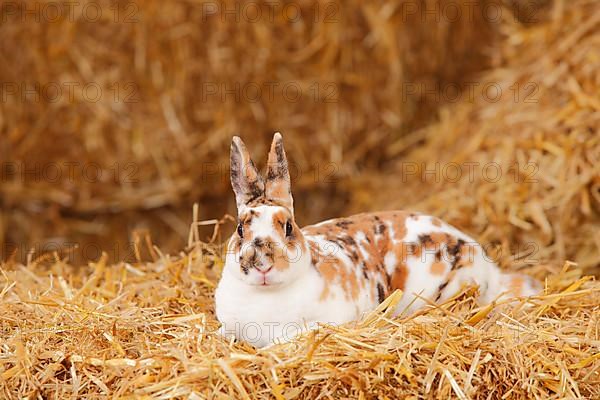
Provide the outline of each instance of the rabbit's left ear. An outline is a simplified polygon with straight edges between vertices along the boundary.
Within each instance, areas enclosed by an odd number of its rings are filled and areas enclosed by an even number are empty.
[[[267,162],[267,173],[265,187],[266,198],[281,204],[293,212],[293,202],[288,164],[283,145],[282,135],[278,131],[273,138]]]
[[[235,136],[232,141],[231,146],[230,160],[231,166],[231,183],[235,194],[238,210],[238,212],[250,202],[263,197],[264,193],[264,183],[260,174],[252,161],[244,143],[239,137]]]

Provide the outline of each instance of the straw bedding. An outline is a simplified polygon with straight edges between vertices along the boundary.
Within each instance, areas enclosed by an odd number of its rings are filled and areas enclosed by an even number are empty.
[[[294,342],[258,351],[244,344],[229,344],[213,333],[217,325],[214,319],[212,293],[222,262],[212,246],[199,244],[188,254],[172,258],[161,256],[153,263],[106,265],[104,258],[78,271],[58,260],[40,260],[29,265],[4,265],[0,280],[0,338],[0,396],[37,399],[77,397],[150,398],[369,398],[397,398],[406,396],[440,398],[598,398],[600,394],[600,284],[581,277],[581,270],[568,264],[547,282],[547,295],[477,309],[473,302],[473,288],[467,288],[448,302],[408,318],[391,319],[385,311],[398,300],[399,291],[388,298],[375,312],[356,324],[340,327],[325,327]]]

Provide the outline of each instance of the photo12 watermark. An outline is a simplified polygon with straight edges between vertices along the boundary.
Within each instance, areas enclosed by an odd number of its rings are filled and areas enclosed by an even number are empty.
[[[25,244],[20,244],[7,240],[2,243],[0,250],[0,261],[13,260],[17,262],[25,262],[37,260],[60,260],[72,265],[85,265],[91,262],[96,262],[106,255],[109,260],[113,260],[117,262],[138,262],[140,257],[140,252],[139,245],[134,241],[128,241],[114,242],[104,241],[100,243],[93,241],[79,241],[66,239],[62,240],[50,240],[52,239]]]
[[[47,162],[27,161],[9,161],[7,162],[0,162],[0,183],[11,182],[43,182],[52,184],[68,182],[73,183],[81,182],[92,183],[105,183],[112,182],[118,184],[134,184],[139,182],[139,166],[136,162],[115,163],[105,166],[95,162],[75,161]]]
[[[139,22],[140,10],[138,3],[134,1],[116,1],[110,2],[88,1],[35,1],[24,0],[20,1],[5,1],[0,4],[0,19],[2,23],[14,22],[23,23],[28,22],[45,23],[74,22],[81,21],[89,23],[106,22],[131,24]]]
[[[241,23],[274,23],[278,21],[285,23],[296,23],[302,21],[316,23],[336,23],[340,21],[340,17],[341,7],[339,3],[331,1],[327,2],[302,3],[294,1],[287,1],[270,0],[258,2],[254,1],[236,2],[214,1],[202,2],[202,22],[216,20],[222,23],[228,22]]]
[[[536,176],[539,170],[539,165],[534,162],[521,163],[516,161],[508,164],[501,164],[493,161],[485,162],[466,161],[461,163],[455,162],[448,162],[444,163],[440,162],[427,163],[423,162],[401,162],[399,165],[399,182],[405,183],[416,180],[425,183],[439,183],[443,182],[454,183],[464,182],[473,183],[481,181],[491,183],[496,183],[502,180],[508,180],[518,183],[529,183],[531,184],[539,182]]]
[[[228,102],[243,103],[248,103],[284,101],[288,103],[298,103],[302,101],[308,101],[316,103],[337,103],[339,100],[339,88],[337,83],[333,82],[269,81],[265,82],[203,82],[200,88],[201,102],[215,102],[224,103]]]
[[[50,82],[8,82],[0,82],[0,103],[18,102],[23,103],[59,103],[64,102],[73,103],[77,102],[94,103],[103,102],[124,103],[138,103],[140,100],[138,84],[134,82],[111,82],[101,84],[97,82],[79,82],[75,81],[65,82],[52,81]]]
[[[437,103],[455,103],[463,101],[473,103],[479,100],[488,103],[496,103],[505,98],[515,103],[538,103],[540,87],[537,82],[514,83],[508,84],[499,82],[489,81],[480,82],[476,81],[467,81],[459,83],[452,82],[443,84],[437,83],[432,84],[423,82],[404,82],[402,85],[402,102],[408,102],[412,100],[416,97],[423,97]]]
[[[429,2],[431,1],[410,0],[401,2],[398,7],[403,22],[414,21],[418,21],[422,23],[456,23],[465,22],[472,23],[481,20],[491,24],[498,23],[508,18],[529,23],[537,22],[540,9],[542,5],[540,1],[496,2],[484,2],[472,0],[438,1]]]

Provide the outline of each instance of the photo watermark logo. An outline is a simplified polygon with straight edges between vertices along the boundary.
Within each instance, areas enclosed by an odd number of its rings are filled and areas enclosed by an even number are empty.
[[[23,23],[27,22],[46,23],[58,23],[63,21],[72,22],[80,21],[90,23],[102,22],[123,23],[131,24],[139,22],[140,8],[137,2],[131,1],[102,2],[98,1],[32,1],[28,0],[14,1],[3,1],[0,7],[0,22],[4,23],[13,22]]]
[[[67,82],[9,82],[0,82],[0,103],[16,102],[29,103],[54,103],[67,102],[71,103],[78,102],[96,103],[101,101],[105,101],[117,103],[136,103],[140,101],[138,85],[134,82],[113,82],[101,84],[97,82],[79,82],[75,81]]]

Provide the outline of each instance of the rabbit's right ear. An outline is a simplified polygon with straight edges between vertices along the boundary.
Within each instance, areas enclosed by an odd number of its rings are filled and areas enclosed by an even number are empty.
[[[230,174],[232,186],[236,199],[237,206],[239,210],[250,202],[264,196],[265,190],[265,186],[262,178],[251,159],[245,145],[239,137],[234,136],[231,144],[230,163]]]

